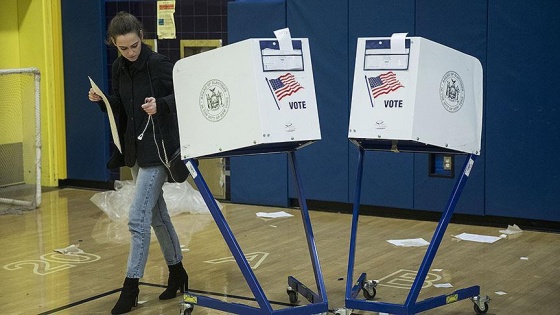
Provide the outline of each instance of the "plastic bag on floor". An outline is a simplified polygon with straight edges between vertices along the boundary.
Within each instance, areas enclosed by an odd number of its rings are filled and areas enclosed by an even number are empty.
[[[209,214],[209,211],[200,193],[196,190],[186,181],[182,183],[165,183],[163,187],[164,195],[170,217],[181,213],[202,214]],[[89,199],[114,221],[127,221],[129,209],[134,195],[135,187],[132,181],[115,181],[115,190],[96,193]],[[217,202],[219,207],[223,207]]]

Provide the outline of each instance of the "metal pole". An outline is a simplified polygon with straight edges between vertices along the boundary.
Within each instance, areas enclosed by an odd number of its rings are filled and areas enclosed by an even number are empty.
[[[469,154],[463,166],[463,170],[460,176],[457,180],[449,199],[445,210],[442,215],[422,262],[414,282],[404,305],[408,308],[415,303],[419,294],[428,272],[434,259],[446,229],[452,216],[460,195],[465,185],[475,160],[476,156],[472,154]]]

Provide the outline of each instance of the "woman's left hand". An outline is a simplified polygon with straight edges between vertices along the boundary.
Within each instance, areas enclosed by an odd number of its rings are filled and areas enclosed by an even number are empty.
[[[157,113],[157,108],[156,99],[153,97],[148,97],[146,98],[145,99],[145,103],[141,106],[144,111],[149,115],[153,115]]]

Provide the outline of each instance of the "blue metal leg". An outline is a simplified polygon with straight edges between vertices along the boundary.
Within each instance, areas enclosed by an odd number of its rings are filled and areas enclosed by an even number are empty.
[[[187,160],[186,164],[192,176],[194,181],[198,188],[216,223],[221,233],[232,253],[239,267],[258,303],[261,309],[270,314],[273,311],[270,303],[266,297],[264,292],[242,251],[231,230],[208,187],[197,167],[191,160]]]
[[[298,193],[298,198],[301,210],[302,220],[306,235],[308,247],[314,272],[318,295],[312,294],[314,301],[309,302],[319,303],[324,302],[325,306],[325,311],[327,311],[326,301],[327,302],[326,292],[321,269],[318,258],[316,246],[306,201],[303,189],[301,184],[302,180],[298,170],[295,151],[290,151],[290,162],[295,179],[294,185]],[[303,294],[310,294],[310,290],[306,290],[306,286],[301,286],[304,290]]]
[[[359,149],[358,165],[356,182],[354,199],[350,241],[346,288],[346,299],[355,298],[361,288],[362,283],[365,279],[366,275],[362,274],[354,288],[352,288],[353,283],[353,273],[355,261],[355,256],[356,242],[358,227],[359,210],[361,195],[361,189],[363,169],[363,159],[365,153],[363,147],[358,147]]]
[[[480,295],[480,286],[475,286],[457,290],[450,294],[429,298],[420,302],[416,302],[423,284],[425,280],[451,218],[462,191],[465,185],[476,158],[474,154],[469,154],[463,166],[461,175],[457,180],[449,199],[446,208],[443,212],[419,269],[410,291],[404,304],[399,304],[365,301],[356,299],[360,286],[365,280],[365,274],[362,274],[356,285],[352,288],[352,279],[354,263],[355,247],[359,210],[360,196],[363,167],[363,161],[364,149],[359,146],[360,150],[355,199],[353,211],[353,216],[350,245],[346,292],[346,300],[345,307],[351,309],[356,309],[383,312],[394,314],[415,314],[430,309],[471,297]]]
[[[192,176],[222,235],[233,255],[260,308],[250,306],[237,303],[229,303],[216,299],[204,296],[199,296],[186,292],[184,296],[184,304],[195,304],[235,314],[251,315],[264,314],[279,314],[302,315],[326,313],[328,309],[324,283],[319,263],[308,211],[303,192],[299,184],[301,179],[297,170],[294,152],[290,155],[296,180],[296,186],[301,207],[302,218],[307,238],[309,250],[312,257],[312,262],[319,294],[314,293],[292,277],[288,278],[289,283],[297,287],[300,292],[314,304],[278,310],[273,309],[241,249],[199,170],[195,163],[191,160],[187,160],[186,164]]]
[[[465,185],[476,157],[475,155],[469,154],[464,164],[462,173],[457,180],[449,199],[445,210],[440,218],[439,222],[420,267],[410,292],[405,302],[405,306],[408,308],[416,302],[419,294],[428,272],[434,259],[446,229],[449,223],[461,193]]]

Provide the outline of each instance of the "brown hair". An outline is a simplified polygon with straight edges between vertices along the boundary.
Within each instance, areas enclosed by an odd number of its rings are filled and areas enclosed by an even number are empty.
[[[142,37],[142,31],[143,27],[141,22],[133,15],[126,12],[122,11],[117,13],[117,14],[110,22],[107,29],[107,38],[106,42],[110,45],[115,45],[113,43],[117,36],[124,35],[131,33],[136,33],[140,37]]]

